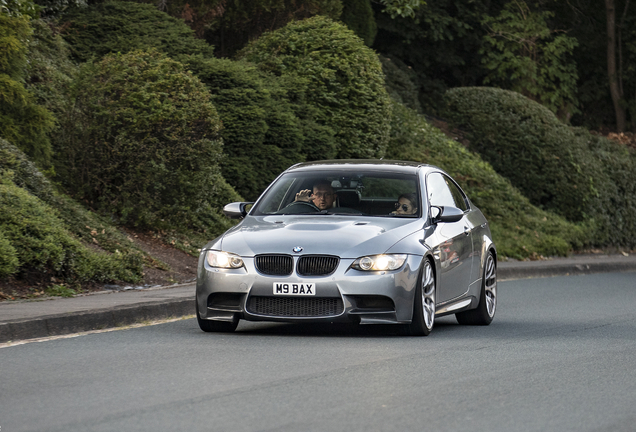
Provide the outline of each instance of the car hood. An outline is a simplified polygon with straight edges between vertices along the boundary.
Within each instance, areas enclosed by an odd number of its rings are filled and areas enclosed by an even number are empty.
[[[393,245],[406,236],[423,228],[422,219],[357,217],[333,215],[322,215],[317,217],[307,216],[274,216],[248,217],[235,227],[229,230],[219,239],[205,247],[213,248],[235,253],[245,257],[264,253],[279,254],[292,254],[295,247],[302,247],[302,254],[325,254],[336,255],[342,258],[356,258],[362,255],[384,253]]]

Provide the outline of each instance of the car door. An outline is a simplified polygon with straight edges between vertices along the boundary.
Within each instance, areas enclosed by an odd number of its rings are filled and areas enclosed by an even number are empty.
[[[438,277],[440,281],[438,295],[438,302],[444,302],[458,297],[467,292],[471,277],[473,248],[471,227],[467,219],[468,203],[461,191],[450,178],[440,172],[434,172],[427,175],[427,192],[430,205],[444,207],[456,207],[464,212],[464,216],[457,222],[438,222],[435,228],[436,232],[442,240],[434,252],[440,258],[440,273]]]

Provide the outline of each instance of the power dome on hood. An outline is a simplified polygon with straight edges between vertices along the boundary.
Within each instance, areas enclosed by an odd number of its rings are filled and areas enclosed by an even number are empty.
[[[329,216],[278,216],[248,217],[239,226],[225,234],[222,239],[222,249],[244,256],[252,256],[267,252],[268,253],[291,254],[294,247],[303,247],[302,254],[326,254],[355,257],[359,254],[365,254],[365,250],[386,250],[398,241],[409,234],[422,228],[422,222],[418,219],[392,218],[366,218],[361,223],[361,218],[335,215]]]

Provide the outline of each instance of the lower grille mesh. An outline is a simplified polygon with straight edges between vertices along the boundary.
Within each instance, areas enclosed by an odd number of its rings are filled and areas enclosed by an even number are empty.
[[[247,306],[247,311],[254,314],[282,317],[315,317],[334,316],[343,313],[344,309],[343,303],[341,298],[309,298],[287,297],[264,297],[254,296],[249,299]]]

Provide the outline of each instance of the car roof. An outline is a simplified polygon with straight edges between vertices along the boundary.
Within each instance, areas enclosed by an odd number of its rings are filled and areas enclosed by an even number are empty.
[[[414,174],[419,168],[439,169],[431,165],[408,161],[385,160],[371,159],[346,159],[344,160],[330,160],[307,162],[294,165],[286,170],[286,172],[297,171],[310,171],[335,170],[342,169],[347,167],[370,171],[390,171],[395,172],[410,173]]]

